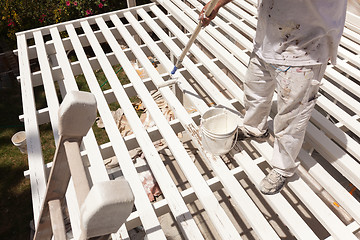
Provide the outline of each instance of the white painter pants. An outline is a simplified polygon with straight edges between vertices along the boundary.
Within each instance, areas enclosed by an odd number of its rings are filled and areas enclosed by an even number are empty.
[[[273,155],[270,164],[281,174],[288,177],[293,175],[299,163],[296,159],[302,145],[307,125],[316,102],[319,87],[326,68],[326,64],[322,64],[309,66],[293,67],[269,64],[260,59],[253,53],[250,60],[244,87],[245,95],[245,106],[246,112],[244,118],[244,130],[256,136],[265,133],[268,127],[267,121],[271,108],[272,99],[275,89],[277,93],[277,113],[274,119],[274,131],[275,139]]]

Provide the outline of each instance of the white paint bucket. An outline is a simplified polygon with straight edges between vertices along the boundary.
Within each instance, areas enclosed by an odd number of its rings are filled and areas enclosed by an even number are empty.
[[[203,115],[201,121],[201,131],[202,143],[205,150],[215,155],[222,155],[228,153],[233,147],[236,142],[238,125],[239,121],[239,116],[235,114],[224,108],[209,108]]]
[[[21,131],[16,133],[12,136],[11,140],[14,146],[18,147],[18,148],[21,152],[22,153],[26,154],[27,153],[26,136],[25,131]]]

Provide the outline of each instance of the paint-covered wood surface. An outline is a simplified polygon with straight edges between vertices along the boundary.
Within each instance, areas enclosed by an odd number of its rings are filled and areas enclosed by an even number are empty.
[[[336,66],[329,65],[321,85],[320,96],[308,127],[304,144],[298,157],[305,172],[298,173],[282,193],[274,196],[262,196],[256,188],[269,169],[268,161],[272,152],[272,138],[266,143],[246,142],[240,143],[226,156],[214,157],[204,151],[201,143],[199,118],[212,104],[220,104],[243,114],[243,83],[256,29],[256,0],[235,0],[221,9],[211,25],[201,31],[175,75],[171,78],[170,73],[176,61],[197,25],[199,12],[207,1],[189,0],[159,0],[153,3],[28,31],[17,34],[21,84],[24,112],[20,117],[24,122],[27,137],[29,168],[24,174],[30,177],[33,202],[34,219],[37,223],[46,188],[46,171],[52,164],[45,165],[42,157],[39,125],[51,122],[55,142],[59,142],[57,113],[59,106],[67,92],[79,89],[75,76],[83,74],[90,91],[96,96],[98,112],[105,126],[109,142],[99,145],[92,128],[84,138],[80,152],[91,184],[122,175],[127,179],[135,196],[135,207],[125,225],[112,235],[113,239],[134,239],[134,229],[143,231],[149,239],[166,239],[172,230],[178,233],[174,239],[277,239],[358,239],[360,227],[360,205],[358,196],[360,187],[360,156],[359,152],[360,128],[359,118],[360,114],[360,18],[353,13],[349,13],[338,53],[338,62]],[[154,202],[150,202],[142,185],[132,154],[134,150],[141,150],[164,195]],[[70,183],[66,195],[72,236],[76,240],[80,235],[80,214],[73,189]],[[112,103],[119,103],[133,134],[122,136],[108,106]],[[155,126],[145,129],[130,100],[134,95],[140,98]],[[175,118],[169,121],[164,116],[152,95],[153,90],[158,91]],[[37,109],[34,88],[42,88],[48,106]],[[129,79],[129,84],[121,85],[113,68],[120,64]],[[103,91],[94,73],[100,68],[103,72],[111,88]],[[105,168],[104,161],[114,157],[118,159],[119,166],[112,169]],[[30,61],[36,61],[40,64],[37,70],[31,70]],[[271,126],[275,108],[268,119]],[[149,57],[156,60],[158,66],[149,61]],[[70,62],[69,53],[77,57]],[[155,146],[158,141],[162,142],[162,147]]]

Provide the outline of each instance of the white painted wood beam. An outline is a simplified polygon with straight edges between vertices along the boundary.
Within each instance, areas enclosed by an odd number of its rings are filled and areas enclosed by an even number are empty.
[[[83,139],[86,150],[89,156],[89,161],[91,166],[89,168],[91,175],[93,183],[103,181],[105,181],[109,179],[107,175],[105,167],[103,163],[103,160],[92,129],[88,133]],[[57,51],[57,57],[59,60],[60,67],[61,67],[64,74],[64,79],[66,91],[78,91],[79,89],[71,69],[70,63],[66,59],[67,59],[65,51],[61,43],[61,39],[59,34],[56,28],[52,28],[50,31],[55,43],[55,47]]]
[[[325,110],[329,111],[335,109],[333,108],[338,109],[338,114],[333,115],[338,117],[337,118],[343,119],[345,116],[346,120],[342,120],[341,122],[352,130],[356,132],[358,131],[356,127],[360,124],[356,122],[343,111],[341,110],[339,110],[339,108],[329,101],[324,98],[320,97],[322,98],[319,98],[318,105],[326,108]],[[354,172],[350,173],[347,175],[354,175]],[[220,57],[219,58],[223,61],[226,59],[223,59]],[[324,147],[326,148],[325,145]]]
[[[229,219],[208,187],[181,143],[174,132],[172,130],[153,99],[144,86],[141,80],[131,67],[127,67],[129,64],[124,57],[121,49],[115,49],[119,47],[114,44],[113,47],[119,61],[130,78],[134,85],[134,86],[147,109],[160,131],[168,145],[169,148],[177,160],[178,163],[189,182],[196,191],[201,202],[202,202],[205,209],[210,209],[207,212],[211,220],[221,236],[225,239],[240,239],[239,235]],[[111,16],[112,21],[129,44],[131,37],[124,27],[118,17]]]
[[[82,67],[90,89],[95,96],[98,104],[98,110],[105,124],[109,139],[116,144],[113,144],[114,152],[118,158],[123,160],[118,162],[122,168],[124,176],[128,181],[135,196],[135,205],[140,213],[141,219],[146,232],[149,239],[165,239],[164,233],[161,229],[160,224],[143,189],[142,185],[133,164],[121,135],[117,128],[114,120],[108,107],[99,85],[85,54],[80,41],[76,33],[73,25],[66,25],[66,29],[70,37],[78,58],[79,58]],[[87,22],[81,22],[83,28]]]
[[[235,83],[231,81],[225,81],[230,78],[204,54],[196,45],[191,45],[190,52],[194,54],[200,62],[202,62],[207,69],[215,77],[225,85],[227,90],[231,92],[235,99],[239,99],[243,98],[243,93]],[[206,77],[198,78],[195,77],[197,81],[203,88],[213,99],[217,103],[229,108],[233,108],[233,106],[228,104],[228,99],[224,95],[220,93],[218,88],[213,85]],[[150,9],[164,22],[164,23],[174,34],[176,36],[184,43],[188,42],[188,38],[183,34],[181,30],[176,27],[173,23],[167,20],[166,16],[162,13],[160,9],[155,6]],[[194,76],[198,75],[193,67],[193,63],[186,58],[185,57],[183,64],[189,71],[191,73],[195,72]],[[176,56],[180,56],[177,53],[181,52],[181,50],[167,41],[167,44],[169,44],[169,48],[177,50]],[[166,38],[165,34],[161,33],[159,28],[153,27],[153,30],[157,32],[157,34],[161,34],[164,39]],[[201,33],[198,34],[201,35]]]
[[[261,238],[265,239],[267,238],[274,239],[279,238],[262,215],[236,179],[232,175],[229,170],[220,157],[210,156],[204,152],[204,150],[199,142],[201,142],[196,136],[196,132],[199,133],[199,130],[197,126],[192,120],[189,115],[174,94],[169,88],[161,88],[160,91],[171,107],[178,118],[179,118],[188,134],[192,137],[193,142],[200,152],[203,158],[207,163],[211,165],[213,170],[221,181],[224,187],[230,194],[237,206],[249,221],[256,232]],[[129,45],[137,56],[142,65],[145,66],[156,85],[159,85],[162,80],[156,71],[149,66],[146,57],[136,45],[134,41]],[[153,45],[153,49],[156,51],[154,42],[151,42],[151,39],[147,38],[145,30],[141,31],[139,24],[136,28],[139,34],[148,45]],[[133,24],[134,28],[136,27],[136,20],[130,13],[126,13],[125,16],[129,22]],[[208,108],[205,104],[202,110],[198,109],[202,112],[206,111]],[[168,68],[171,68],[172,64],[169,60],[167,63]],[[142,15],[144,18],[144,13]],[[160,55],[161,52],[157,54]]]
[[[281,194],[277,194],[275,195],[264,195],[264,199],[271,205],[274,210],[279,216],[283,222],[287,225],[293,234],[299,239],[319,239],[310,228],[296,212],[293,208]],[[260,181],[266,176],[256,165],[246,152],[242,151],[243,152],[235,153],[234,157],[238,164],[242,167],[249,178],[258,188]]]
[[[90,26],[83,25],[83,27],[95,52],[99,59],[103,70],[113,89],[117,99],[120,104],[129,123],[132,129],[152,171],[161,189],[176,220],[183,231],[184,235],[191,239],[201,239],[202,236],[185,204],[182,199],[177,189],[156,149],[142,124],[125,91],[114,72],[110,63],[106,59],[106,57],[102,50],[100,45],[97,41],[96,36],[91,31]],[[98,25],[103,32],[108,42],[116,45],[117,44],[116,40],[111,33],[103,19],[99,18],[96,21]],[[147,57],[145,61],[149,61]]]
[[[128,59],[139,59],[152,76],[145,81],[148,87],[161,86],[170,74],[159,75],[143,55],[154,54],[170,73],[173,65],[163,51],[168,51],[178,57],[181,52],[181,46],[186,44],[203,4],[192,0],[188,1],[195,7],[190,8],[178,0],[159,0],[172,14],[163,14],[156,5],[151,4],[117,12],[112,18],[126,17],[130,23],[121,25],[122,30],[118,32],[118,26],[92,31],[89,25],[110,20],[111,13],[95,16],[79,21],[56,25],[17,34],[20,60],[20,77],[23,94],[23,101],[29,101],[24,117],[26,130],[33,133],[30,142],[36,145],[40,138],[38,125],[44,122],[54,121],[54,134],[56,142],[56,130],[55,110],[58,103],[57,96],[53,86],[55,80],[59,82],[62,97],[71,89],[78,89],[73,75],[84,72],[105,109],[108,102],[114,102],[119,92],[111,90],[101,91],[95,83],[92,71],[105,65],[113,65],[117,63],[118,55],[114,53],[104,54],[97,44],[107,41],[106,34],[116,39],[129,35],[139,34],[146,44],[140,46],[134,45],[124,51],[120,49],[121,57]],[[360,83],[359,29],[347,21],[338,53],[339,57],[337,67],[328,66],[321,90],[327,94],[320,97],[317,106],[339,121],[336,125],[315,110],[306,134],[306,142],[310,144],[343,175],[358,188],[360,187],[359,143],[343,131],[350,131],[360,137],[359,113],[360,106],[357,99],[360,95],[359,81]],[[225,67],[243,81],[247,63],[249,59],[248,54],[252,48],[251,40],[254,36],[256,25],[256,0],[232,2],[220,10],[218,18],[213,20],[214,25],[207,27],[199,36],[198,41],[216,57],[210,60],[196,45],[190,51],[200,62],[195,64],[188,58],[184,63],[184,68],[178,71],[179,88],[191,99],[197,110],[196,118],[208,108],[200,96],[201,88],[194,89],[186,80],[188,77],[200,84],[213,102],[227,105],[231,108],[241,107],[243,93],[220,69]],[[115,146],[120,141],[118,136],[113,135],[109,143],[98,146],[92,131],[84,139],[82,158],[89,165],[89,172],[93,182],[109,179],[102,159],[107,157],[121,154],[138,145],[136,139],[143,135],[147,139],[143,145],[166,136],[169,131],[172,135],[192,124],[197,128],[192,119],[184,110],[169,87],[159,88],[179,118],[165,127],[148,129],[148,134],[134,134],[123,139],[122,147]],[[242,196],[245,202],[249,200],[241,191],[237,192],[239,185],[232,175],[235,171],[238,175],[243,168],[229,171],[221,160],[206,157],[202,154],[203,160],[209,164],[217,176],[204,196],[199,183],[195,191],[190,188],[181,193],[185,204],[196,199],[196,194],[201,196],[200,201],[204,202],[207,195],[216,188],[224,188],[234,201],[236,210],[242,211],[259,236],[263,236],[259,227],[246,214],[254,210],[240,208]],[[359,230],[359,224],[355,222],[346,226],[339,221],[301,179],[297,179],[288,185],[304,204],[334,237],[353,237],[352,233]],[[311,157],[302,149],[298,157],[309,172],[356,221],[360,221],[359,204],[344,188]],[[284,209],[274,201],[265,197],[273,209],[279,213],[280,218],[297,238],[302,239],[317,238],[309,228],[284,199],[278,201],[285,202]],[[34,166],[38,166],[35,174],[40,173],[40,184],[46,177],[40,148],[35,158],[33,152],[29,158],[29,165],[33,199],[40,199],[34,180]],[[97,56],[89,59],[83,56],[80,61],[69,63],[65,50],[71,49],[74,41],[78,52],[84,47],[96,44]],[[37,110],[32,103],[34,87],[43,83],[49,108]],[[74,236],[78,237],[79,213],[75,203],[70,200],[74,190],[69,187],[67,194],[70,215]],[[252,163],[243,161],[245,171],[253,182],[258,183],[264,175],[256,165],[263,160]],[[125,95],[137,94],[138,89],[145,98],[150,99],[138,77],[134,73],[136,85],[124,86]],[[59,31],[76,28],[83,26],[88,28],[86,33],[77,35],[73,33],[69,38],[60,39]],[[143,213],[137,210],[128,218],[127,229],[142,224]],[[165,199],[153,205],[156,213],[175,212]],[[253,144],[266,159],[270,158],[271,148],[268,144],[261,145]],[[29,66],[29,59],[39,57],[40,71],[31,74]],[[167,136],[167,141],[175,154],[177,146],[183,151],[182,144]],[[107,131],[116,131],[107,110],[101,110],[110,125],[106,124]],[[60,66],[49,66],[48,56],[55,53]],[[230,101],[219,92],[226,88],[236,99]],[[171,21],[177,21],[190,31],[183,34]],[[154,42],[148,35],[148,31],[154,31],[161,40]],[[158,156],[151,147],[142,147],[146,154]],[[175,34],[171,39],[162,29],[168,27]],[[44,34],[51,34],[53,40],[44,43],[42,38]],[[119,231],[124,238],[129,238],[124,224]],[[26,39],[35,39],[35,45],[26,47]],[[132,13],[141,15],[142,21],[134,21]],[[236,45],[222,35],[224,34],[238,40]],[[150,103],[152,114],[158,115],[157,108]],[[187,154],[178,153],[175,157],[178,161]],[[209,75],[218,85],[219,89],[208,80]],[[346,112],[334,103],[340,103],[347,108]],[[156,15],[152,17],[145,12],[150,9]],[[30,166],[30,159],[35,159],[38,163]],[[157,125],[162,125],[162,120],[157,119]],[[33,206],[35,217],[36,202]],[[346,93],[338,88],[344,88]],[[251,157],[241,155],[246,159]],[[247,202],[246,206],[252,205]]]
[[[36,115],[36,111],[35,100],[31,78],[29,60],[27,53],[27,47],[26,36],[23,34],[17,34],[17,44],[19,51],[19,68],[21,80],[21,87],[23,106],[23,111],[25,115],[24,124],[26,133],[26,137],[28,158],[28,163],[30,171],[30,182],[34,217],[35,223],[35,227],[37,227],[37,221],[39,217],[40,211],[45,195],[47,178],[45,173],[44,164],[41,146],[40,135]]]
[[[154,11],[152,7],[153,13]],[[144,17],[143,16],[143,18],[144,18]]]
[[[346,25],[350,28],[349,24],[350,25],[353,25],[356,29],[359,34],[360,32],[360,17],[353,13],[348,11],[346,15]]]
[[[35,44],[37,48],[37,54],[39,57],[39,62],[41,74],[42,76],[44,89],[46,93],[45,95],[48,106],[50,119],[54,137],[55,142],[55,146],[57,146],[59,138],[58,131],[58,115],[59,103],[52,75],[50,65],[48,61],[48,55],[47,55],[43,37],[39,31],[35,31],[34,34]]]
[[[357,239],[352,232],[347,230],[344,224],[326,205],[310,188],[296,173],[288,182],[289,187],[298,197],[327,230],[330,233],[335,237],[340,239],[342,237],[346,236],[346,239]],[[272,150],[271,146],[266,143],[258,143],[254,141],[251,141],[252,144],[268,162],[272,155]],[[241,161],[240,159],[237,161]]]
[[[302,149],[300,152],[299,157],[303,166],[305,166],[311,176],[313,176],[330,195],[334,197],[334,199],[356,220],[354,221],[360,222],[360,214],[359,216],[360,208],[360,203],[337,181],[314,159],[306,152]]]
[[[83,138],[83,142],[88,153],[89,154],[88,161],[90,164],[89,170],[91,175],[91,182],[94,183],[109,180],[105,167],[103,163],[101,155],[92,129],[91,128],[87,135]],[[61,68],[64,75],[64,82],[65,92],[61,93],[63,94],[70,91],[78,91],[79,89],[75,79],[63,45],[61,39],[60,35],[56,28],[51,28],[50,31],[54,44],[55,48],[57,52],[57,58],[59,63],[59,67]],[[73,186],[72,179],[70,182],[66,195],[68,206],[72,229],[73,234],[75,237],[80,236],[80,218],[79,220],[80,213],[75,195],[75,190]],[[65,98],[65,94],[61,97]]]
[[[184,200],[187,204],[191,203],[198,199],[193,188],[191,187],[190,187],[185,190],[181,191],[181,194]],[[209,179],[206,182],[210,188],[212,192],[218,191],[219,190],[223,188],[222,184],[217,176],[214,177]],[[169,211],[166,200],[161,200],[158,202],[154,203],[154,207],[158,215],[161,215],[166,213]],[[128,229],[131,229],[135,227],[140,225],[139,217],[137,212],[133,212],[127,220],[126,226],[127,224]],[[237,180],[241,181],[240,180],[243,176],[243,170],[240,166],[230,170],[231,174],[233,174]],[[264,158],[258,158],[253,160],[255,164],[259,164],[265,161]]]

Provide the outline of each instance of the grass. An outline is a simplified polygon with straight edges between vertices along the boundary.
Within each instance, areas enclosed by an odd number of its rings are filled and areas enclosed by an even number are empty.
[[[0,198],[0,226],[0,239],[28,239],[30,232],[29,224],[32,217],[31,197],[29,180],[24,177],[23,172],[28,169],[27,162],[27,155],[21,153],[11,142],[11,138],[17,131],[24,130],[24,126],[19,120],[18,116],[22,113],[21,97],[19,84],[14,83],[13,88],[0,93],[0,109],[1,113],[0,126]]]
[[[28,239],[30,235],[30,230],[29,223],[33,218],[31,196],[30,181],[24,177],[23,172],[28,169],[27,159],[27,155],[20,152],[11,142],[11,138],[15,133],[24,129],[24,124],[20,122],[18,117],[23,113],[20,88],[19,84],[14,81],[12,89],[1,90],[0,95],[0,110],[1,114],[0,123],[0,210],[0,239]],[[44,161],[48,162],[52,161],[55,150],[55,145],[51,126],[49,122],[48,124],[44,124],[39,127]],[[36,102],[36,108],[38,109],[46,107],[46,101],[44,92],[42,87],[36,87],[34,90]],[[109,140],[104,129],[100,129],[94,124],[93,129],[99,145],[108,142]],[[111,88],[101,70],[97,70],[95,74],[103,91]],[[114,68],[122,84],[126,84],[130,82],[120,66],[115,66]],[[89,91],[84,75],[78,75],[76,80],[81,91]],[[118,103],[111,103],[109,106],[111,110],[115,110],[120,107]],[[138,100],[135,98],[131,98],[133,102]]]

